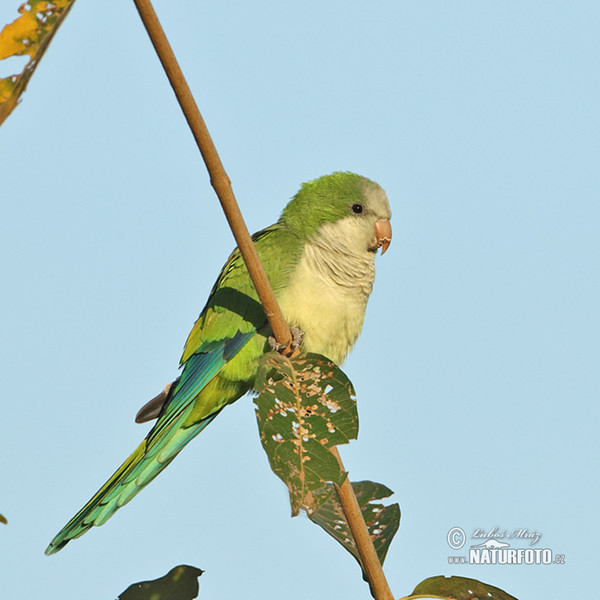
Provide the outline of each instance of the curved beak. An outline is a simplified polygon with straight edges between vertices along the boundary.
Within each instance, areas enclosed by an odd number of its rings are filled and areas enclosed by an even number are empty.
[[[390,221],[387,219],[379,219],[375,224],[375,236],[376,240],[370,249],[375,250],[380,247],[382,256],[387,251],[392,239],[392,230]]]

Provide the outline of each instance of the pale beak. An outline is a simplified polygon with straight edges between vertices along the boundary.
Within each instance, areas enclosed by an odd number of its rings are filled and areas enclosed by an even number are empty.
[[[392,230],[390,221],[387,219],[379,219],[375,224],[375,236],[376,240],[370,248],[371,250],[375,250],[380,247],[382,256],[387,250],[392,240]]]

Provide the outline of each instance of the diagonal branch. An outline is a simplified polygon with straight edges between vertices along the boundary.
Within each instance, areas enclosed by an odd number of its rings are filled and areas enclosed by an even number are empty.
[[[151,3],[150,0],[133,0],[165,71],[196,141],[210,175],[211,183],[216,192],[272,328],[276,340],[285,347],[290,346],[291,334],[276,300],[236,201],[230,182],[210,135]],[[360,554],[373,596],[378,600],[394,600],[390,590],[350,483],[347,477],[345,483],[337,489],[342,506]],[[343,470],[345,470],[337,449],[331,449]]]
[[[211,184],[215,190],[233,234],[247,267],[272,328],[276,340],[285,348],[292,342],[291,334],[275,298],[235,198],[230,180],[224,168],[212,139],[166,36],[150,0],[134,0],[136,6],[177,98],[200,151],[209,173]]]
[[[340,502],[360,556],[363,568],[370,585],[373,596],[378,600],[394,600],[365,522],[358,502],[348,476],[340,486],[335,486]],[[336,446],[329,450],[334,454],[342,470],[345,469]]]

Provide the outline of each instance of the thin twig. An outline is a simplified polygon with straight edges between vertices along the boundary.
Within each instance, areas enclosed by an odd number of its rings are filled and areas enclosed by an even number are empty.
[[[225,170],[203,119],[158,18],[149,0],[133,0],[177,98],[203,158],[210,176],[211,184],[215,190],[233,234],[247,267],[276,339],[281,346],[288,347],[293,338],[275,298],[235,198],[229,178]]]
[[[359,553],[364,571],[370,584],[373,597],[377,600],[394,600],[368,530],[355,494],[348,477],[341,486],[335,486],[341,504]],[[346,471],[336,446],[330,450],[336,458],[342,470]]]
[[[285,347],[291,343],[291,334],[276,300],[236,201],[230,182],[205,124],[156,14],[149,0],[133,0],[136,6],[194,136],[210,175],[211,183],[216,192],[272,328],[276,340]],[[346,480],[343,485],[337,488],[341,503],[362,560],[364,570],[370,583],[372,592],[377,600],[393,600],[393,596],[389,588],[351,484]],[[337,449],[333,447],[332,451],[343,469],[343,465]]]

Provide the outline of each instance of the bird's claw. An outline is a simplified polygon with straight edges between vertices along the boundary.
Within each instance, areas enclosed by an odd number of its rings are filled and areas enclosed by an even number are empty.
[[[269,336],[268,343],[273,350],[290,358],[299,354],[299,349],[303,341],[304,333],[299,328],[291,327],[290,330],[292,336],[292,340],[287,345],[278,343],[274,336]]]

